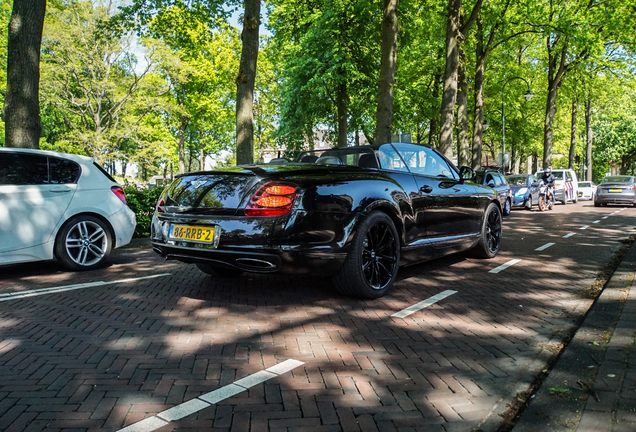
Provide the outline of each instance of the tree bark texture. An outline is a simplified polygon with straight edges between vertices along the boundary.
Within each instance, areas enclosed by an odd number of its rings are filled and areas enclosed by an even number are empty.
[[[544,143],[543,168],[550,166],[551,162],[553,139],[553,129],[554,119],[557,110],[556,101],[559,88],[567,71],[566,61],[567,49],[565,45],[558,53],[554,53],[552,48],[550,39],[548,37],[548,93],[546,105],[544,129]]]
[[[576,97],[572,100],[571,125],[571,132],[569,154],[569,169],[574,169],[574,165],[576,152],[576,131],[577,111],[578,101]]]
[[[380,71],[378,89],[378,101],[376,119],[376,143],[390,143],[392,134],[393,106],[397,51],[397,39],[399,30],[398,21],[398,12],[399,0],[384,0],[382,31],[382,47]]]
[[[588,98],[585,102],[585,112],[586,134],[586,161],[587,165],[586,176],[586,181],[592,181],[592,152],[593,138],[592,121],[591,104],[591,100]]]
[[[457,107],[458,144],[458,167],[471,165],[470,156],[470,147],[468,111],[468,85],[466,73],[466,61],[464,51],[460,47],[460,62],[458,68],[458,84]]]
[[[237,164],[253,164],[254,141],[253,110],[253,100],[259,44],[259,33],[261,0],[244,0],[244,7],[243,28],[241,36],[242,40],[242,48],[238,74],[236,78],[237,88],[236,129],[236,152]]]
[[[449,0],[447,11],[446,42],[446,55],[445,68],[443,80],[443,89],[442,102],[440,118],[440,137],[439,148],[440,152],[450,159],[453,154],[453,134],[455,107],[457,92],[457,69],[459,61],[460,28],[461,0]]]
[[[428,145],[432,148],[438,148],[439,143],[438,124],[438,118],[433,116],[430,120],[429,128]],[[433,96],[436,100],[439,95],[439,90],[441,83],[441,76],[438,74],[434,76]]]
[[[346,83],[341,83],[338,88],[336,101],[338,121],[338,147],[347,147],[348,143],[347,141],[348,125],[348,110],[347,106],[348,96]]]
[[[3,110],[3,115],[5,123],[5,143],[6,147],[39,148],[39,141],[41,126],[39,105],[40,51],[46,5],[46,0],[14,0],[12,13],[8,29],[7,62],[7,85]]]
[[[476,52],[476,65],[474,83],[474,101],[475,105],[474,112],[474,120],[472,142],[472,168],[476,170],[480,168],[482,164],[482,142],[484,114],[484,90],[485,78],[484,80],[486,53],[484,50],[482,37],[478,37]]]

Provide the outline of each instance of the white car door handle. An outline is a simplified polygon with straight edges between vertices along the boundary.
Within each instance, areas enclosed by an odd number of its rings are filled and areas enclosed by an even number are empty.
[[[56,188],[52,189],[49,189],[50,192],[57,193],[66,193],[71,191],[71,189],[65,188]]]

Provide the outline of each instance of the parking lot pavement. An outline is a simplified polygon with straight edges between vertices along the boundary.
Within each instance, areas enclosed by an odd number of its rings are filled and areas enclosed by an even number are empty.
[[[3,267],[0,279],[0,429],[7,431],[167,431],[171,430],[258,431],[395,431],[496,431],[506,424],[509,406],[559,350],[591,305],[589,290],[597,274],[633,230],[634,209],[588,207],[580,204],[556,207],[552,213],[514,211],[505,221],[504,249],[493,261],[456,256],[402,269],[393,291],[382,299],[365,301],[338,296],[331,288],[328,277],[306,277],[246,275],[232,279],[210,278],[194,266],[164,261],[152,252],[144,240],[116,252],[109,268],[85,273],[66,273],[52,263]],[[513,262],[495,274],[490,271]],[[52,288],[76,288],[55,292]]]

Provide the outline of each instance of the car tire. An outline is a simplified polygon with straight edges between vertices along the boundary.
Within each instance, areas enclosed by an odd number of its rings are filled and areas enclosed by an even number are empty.
[[[526,211],[527,210],[532,210],[533,203],[532,202],[532,198],[530,195],[526,201],[525,206]]]
[[[504,205],[503,212],[502,212],[504,216],[506,216],[510,215],[512,206],[511,203],[510,199],[507,199]]]
[[[496,256],[501,247],[502,235],[502,216],[498,206],[493,203],[490,203],[485,213],[479,240],[478,244],[471,251],[473,256],[480,258],[492,258]]]
[[[600,207],[601,205],[601,204],[595,201],[594,202],[594,207]]]
[[[382,296],[390,289],[396,278],[398,270],[400,254],[400,241],[398,233],[392,220],[387,214],[375,210],[360,222],[357,229],[342,267],[333,278],[333,282],[337,290],[344,295],[369,299],[378,298]]]
[[[109,226],[103,221],[96,217],[88,215],[79,215],[73,217],[64,223],[57,236],[54,248],[55,255],[59,262],[65,267],[74,271],[81,271],[94,269],[104,264],[110,254],[112,247],[112,235]]]
[[[203,272],[207,274],[212,276],[216,276],[224,278],[231,278],[240,276],[245,271],[238,269],[234,268],[216,267],[206,263],[196,263],[195,265]]]
[[[576,196],[573,201],[575,204],[578,203],[579,199],[578,196]]]

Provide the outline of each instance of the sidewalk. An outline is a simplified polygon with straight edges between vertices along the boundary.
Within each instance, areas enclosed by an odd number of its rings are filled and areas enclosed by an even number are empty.
[[[629,432],[636,431],[636,355],[633,351],[636,332],[636,241],[630,248],[598,299],[593,305],[576,333],[514,426],[511,432]]]

